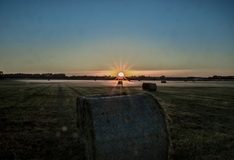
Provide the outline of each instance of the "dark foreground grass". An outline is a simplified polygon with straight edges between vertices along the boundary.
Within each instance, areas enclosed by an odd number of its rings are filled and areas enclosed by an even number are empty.
[[[165,87],[161,88],[160,87],[158,92],[154,94],[162,105],[169,116],[169,125],[174,151],[173,159],[203,159],[205,160],[210,159],[214,160],[223,159],[228,160],[234,159],[234,88],[214,87]]]
[[[137,88],[122,88],[124,89],[109,87],[80,87],[78,83],[56,83],[50,82],[44,83],[30,83],[11,81],[0,81],[0,159],[82,159],[83,151],[80,145],[76,125],[76,99],[77,95],[86,95],[124,92],[131,93],[142,92]],[[227,87],[159,87],[157,92],[152,93],[159,101],[165,110],[169,117],[169,126],[174,152],[172,156],[173,159],[223,159],[228,160],[234,159],[234,88]]]

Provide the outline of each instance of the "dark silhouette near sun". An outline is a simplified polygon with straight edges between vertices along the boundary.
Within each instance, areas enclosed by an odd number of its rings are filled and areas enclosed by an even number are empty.
[[[119,72],[116,78],[118,81],[117,86],[123,87],[123,80],[126,80],[126,78],[123,72]]]

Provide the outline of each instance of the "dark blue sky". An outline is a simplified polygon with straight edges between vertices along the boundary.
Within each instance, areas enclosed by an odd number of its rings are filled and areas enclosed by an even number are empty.
[[[186,71],[186,74],[193,75],[193,73],[204,75],[209,74],[234,74],[234,2],[230,0],[145,0],[76,0],[51,1],[43,0],[0,0],[0,70],[7,72],[59,72],[79,74],[82,71],[99,71],[111,69],[111,65],[117,63],[126,63],[126,67],[120,66],[118,68],[127,68],[133,70],[169,71],[174,70],[174,75],[176,75],[176,71]]]

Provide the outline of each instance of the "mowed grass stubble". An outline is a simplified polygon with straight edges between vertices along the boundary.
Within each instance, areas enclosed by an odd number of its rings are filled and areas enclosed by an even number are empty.
[[[5,80],[0,82],[0,159],[82,159],[83,151],[79,141],[79,135],[77,134],[76,99],[77,95],[87,95],[112,93],[116,93],[124,91],[130,94],[141,92],[140,87],[117,88],[111,87],[89,87],[79,86],[79,83],[60,82],[26,83],[28,82],[10,81]],[[172,156],[173,159],[234,159],[234,111],[234,87],[175,87],[159,86],[157,92],[152,92],[165,110],[169,117],[169,126],[174,152]]]

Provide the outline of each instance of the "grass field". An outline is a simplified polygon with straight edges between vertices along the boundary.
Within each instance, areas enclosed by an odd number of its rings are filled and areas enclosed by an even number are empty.
[[[89,95],[112,92],[116,93],[123,91],[132,94],[142,92],[139,87],[125,87],[120,90],[120,88],[91,86],[93,87],[81,86],[77,83],[61,82],[48,82],[44,83],[34,82],[29,83],[17,81],[10,81],[2,80],[0,83],[0,159],[67,159],[65,160],[82,159],[82,150],[79,141],[76,125],[76,99],[77,95]],[[158,100],[167,113],[169,122],[169,127],[174,151],[171,158],[178,160],[213,159],[219,159],[228,160],[234,159],[234,87],[217,87],[191,86],[187,87],[159,86],[157,92],[152,93]]]

